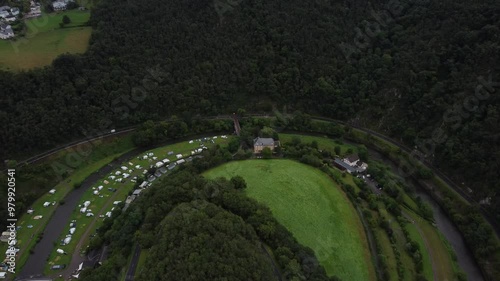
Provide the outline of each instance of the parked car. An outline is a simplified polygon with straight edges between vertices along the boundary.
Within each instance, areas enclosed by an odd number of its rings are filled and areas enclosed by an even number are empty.
[[[67,266],[64,264],[60,265],[54,265],[50,268],[53,270],[58,270],[63,269]]]

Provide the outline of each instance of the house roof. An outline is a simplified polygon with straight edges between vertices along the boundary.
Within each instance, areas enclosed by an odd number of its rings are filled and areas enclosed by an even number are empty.
[[[258,138],[254,139],[254,145],[269,146],[274,146],[274,139],[272,138],[264,138],[256,137]]]
[[[336,158],[334,162],[340,166],[351,172],[353,172],[357,170],[353,167],[349,165],[340,159],[338,158]]]
[[[350,162],[353,163],[351,162],[355,162],[361,159],[359,157],[357,154],[352,154],[347,156],[346,155],[346,159]]]

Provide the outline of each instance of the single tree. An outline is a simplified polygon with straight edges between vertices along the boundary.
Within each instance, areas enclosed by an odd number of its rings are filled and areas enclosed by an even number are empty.
[[[65,25],[69,24],[70,22],[71,24],[71,19],[66,15],[64,15],[62,19],[62,23]]]
[[[268,147],[264,147],[266,148],[262,149],[262,155],[264,159],[270,159],[272,156],[272,150]]]

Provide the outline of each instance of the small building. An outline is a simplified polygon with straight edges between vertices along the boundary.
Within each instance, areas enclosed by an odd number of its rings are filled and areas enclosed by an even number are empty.
[[[357,165],[360,160],[359,156],[356,154],[352,154],[347,156],[343,159],[343,163],[344,162],[349,165],[353,167]]]
[[[55,11],[59,11],[66,10],[67,6],[67,2],[59,0],[58,0],[54,2],[53,1],[52,6]]]
[[[12,27],[9,25],[1,24],[0,22],[0,39],[8,39],[14,37],[14,33]],[[0,13],[2,13],[1,11]],[[1,18],[1,14],[0,16]]]
[[[182,164],[186,162],[184,159],[179,159],[181,160],[176,161],[177,166],[178,165]]]
[[[338,169],[342,171],[346,171],[350,174],[354,172],[355,172],[355,168],[346,163],[340,159],[338,158],[337,157],[334,161],[334,164]]]
[[[13,16],[15,16],[19,15],[20,11],[19,8],[15,7],[13,8],[11,8],[10,11]]]
[[[183,155],[182,154],[178,154],[177,153],[176,158],[179,159],[183,158]]]
[[[254,153],[261,153],[263,149],[267,147],[273,151],[278,144],[279,143],[272,138],[262,138],[258,137],[254,139]]]
[[[134,189],[133,195],[138,196],[139,196],[139,195],[142,191],[142,189],[136,189],[135,191]]]

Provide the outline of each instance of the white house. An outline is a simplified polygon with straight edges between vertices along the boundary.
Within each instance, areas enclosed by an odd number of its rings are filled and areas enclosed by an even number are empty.
[[[0,39],[8,39],[14,37],[14,33],[11,26],[9,25],[4,25],[0,24]]]
[[[65,1],[61,1],[59,0],[52,3],[52,5],[54,10],[57,11],[66,10],[67,6],[67,3]]]
[[[10,11],[13,16],[15,16],[19,15],[20,11],[19,8],[13,7],[15,8],[11,8]]]
[[[356,166],[357,164],[360,160],[359,156],[356,154],[352,154],[347,156],[343,160],[344,162],[352,167]]]

